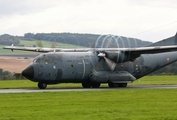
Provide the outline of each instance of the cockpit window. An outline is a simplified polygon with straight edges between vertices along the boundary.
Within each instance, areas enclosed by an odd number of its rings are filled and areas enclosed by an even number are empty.
[[[33,63],[36,63],[36,59],[35,60],[34,58]]]
[[[34,63],[40,63],[41,61],[39,58],[38,59],[34,59],[33,62]]]
[[[38,59],[34,59],[33,62],[34,63],[41,63],[50,64],[50,60],[46,59],[42,58],[44,59],[36,58]]]
[[[35,62],[40,63],[41,61],[41,59],[37,59],[37,61]]]

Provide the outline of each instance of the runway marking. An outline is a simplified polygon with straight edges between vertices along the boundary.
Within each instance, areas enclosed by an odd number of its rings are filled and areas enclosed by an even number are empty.
[[[0,89],[0,93],[26,93],[41,92],[64,92],[79,91],[95,91],[110,90],[123,90],[138,89],[177,89],[177,85],[148,85],[146,86],[129,86],[125,88],[110,88],[106,87],[96,88],[50,88],[46,89],[48,88],[44,89],[31,89],[33,88],[29,89]]]

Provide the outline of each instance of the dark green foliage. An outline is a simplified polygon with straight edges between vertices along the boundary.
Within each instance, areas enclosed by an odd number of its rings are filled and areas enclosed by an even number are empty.
[[[0,38],[0,44],[3,45],[10,45],[14,44],[18,45],[19,43],[19,37],[16,36],[12,36],[8,34],[3,34],[5,35],[1,35]]]
[[[12,73],[8,71],[2,71],[4,70],[0,68],[0,80],[15,80],[19,79],[18,80],[25,79],[27,78],[23,77],[21,73]]]
[[[30,38],[34,38],[34,34],[30,33],[25,33],[24,36],[25,39],[30,40],[32,39]]]
[[[58,46],[56,42],[52,42],[51,48],[57,48]]]
[[[43,47],[43,45],[41,41],[42,40],[37,40],[36,43],[37,47]]]
[[[110,35],[109,37],[105,35],[89,34],[70,33],[35,33],[37,34],[31,33],[25,33],[24,36],[13,36],[6,34],[0,36],[0,44],[3,45],[9,45],[13,44],[15,45],[19,45],[19,40],[24,40],[33,41],[37,40],[38,41],[37,43],[38,47],[42,47],[42,45],[38,40],[54,42],[58,42],[66,44],[70,44],[79,46],[90,47],[98,47],[137,47],[146,46],[152,43],[150,42],[144,41],[137,39],[132,38],[128,38],[128,39],[124,37]],[[118,39],[118,42],[116,42],[116,39]],[[52,47],[55,47],[53,44]],[[106,40],[104,39],[107,38]]]
[[[3,73],[3,69],[0,68],[0,79],[2,79]]]
[[[71,44],[80,46],[91,47],[95,47],[95,43],[97,40],[100,48],[103,43],[105,44],[104,39],[105,38],[108,36],[104,35],[101,37],[100,36],[101,35],[91,34],[87,34],[69,33],[39,33],[35,34],[31,33],[26,33],[24,36],[25,39],[32,40],[41,40],[54,42],[58,42],[67,44]],[[115,43],[111,43],[114,45],[110,47],[136,47],[145,46],[151,44],[151,42],[144,41],[132,38],[128,38],[122,37],[121,38],[117,36],[111,37],[111,36],[107,38],[110,39],[115,42],[115,39],[118,39],[119,44]],[[100,37],[100,39],[98,40],[99,36]]]
[[[14,76],[13,76],[11,72],[7,71],[3,71],[2,75],[2,79],[5,80],[13,79]]]

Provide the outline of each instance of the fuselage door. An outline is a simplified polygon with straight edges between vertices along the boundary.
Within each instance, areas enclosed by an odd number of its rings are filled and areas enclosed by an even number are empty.
[[[84,60],[79,60],[77,63],[77,72],[76,79],[83,79],[85,72],[85,67]]]

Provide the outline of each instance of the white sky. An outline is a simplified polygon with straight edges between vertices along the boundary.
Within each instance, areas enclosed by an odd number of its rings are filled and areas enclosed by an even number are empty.
[[[76,33],[108,34],[119,35],[123,36],[138,38],[144,40],[154,42],[166,38],[173,36],[177,31],[177,0],[0,0],[0,34],[23,35],[28,32],[35,33],[67,32]]]

